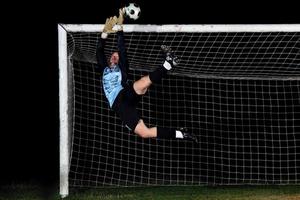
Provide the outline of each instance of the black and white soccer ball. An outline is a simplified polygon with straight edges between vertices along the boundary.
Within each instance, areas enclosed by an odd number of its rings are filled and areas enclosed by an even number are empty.
[[[133,20],[137,20],[140,16],[141,12],[140,6],[135,3],[129,3],[125,8],[125,15],[131,19]]]

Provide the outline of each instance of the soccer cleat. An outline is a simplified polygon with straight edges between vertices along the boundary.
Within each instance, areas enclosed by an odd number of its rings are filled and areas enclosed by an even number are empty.
[[[198,143],[198,139],[197,138],[194,134],[190,133],[187,132],[189,131],[185,128],[181,128],[180,131],[181,131],[183,135],[183,139],[184,139],[191,141],[195,141],[193,142]]]
[[[177,56],[175,56],[171,48],[170,47],[165,45],[161,45],[161,48],[163,52],[165,55],[165,57],[166,61],[170,63],[172,67],[175,66],[177,66],[179,62],[179,60]]]

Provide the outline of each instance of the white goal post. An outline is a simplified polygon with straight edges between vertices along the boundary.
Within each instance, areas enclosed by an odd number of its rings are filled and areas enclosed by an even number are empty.
[[[71,70],[70,69],[71,65],[69,56],[67,38],[69,33],[79,32],[86,33],[98,33],[102,30],[104,25],[94,24],[58,24],[58,29],[59,75],[59,96],[60,130],[60,195],[65,198],[69,193],[69,184],[70,156],[72,128],[72,98],[69,94],[72,93],[71,83],[73,79]],[[300,24],[254,24],[216,25],[172,25],[135,25],[124,25],[124,32],[130,33],[135,32],[139,32],[148,33],[157,32],[161,33],[165,32],[188,33],[234,33],[243,32],[247,33],[256,32],[300,32]],[[292,80],[300,80],[300,76],[295,76]],[[299,52],[299,45],[298,47],[297,46]]]

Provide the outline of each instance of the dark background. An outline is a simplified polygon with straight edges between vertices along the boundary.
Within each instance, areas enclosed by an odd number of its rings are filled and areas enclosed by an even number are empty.
[[[1,184],[22,183],[30,182],[55,185],[59,178],[59,123],[58,80],[58,52],[57,23],[70,23],[99,24],[104,23],[106,17],[117,14],[118,8],[125,5],[128,1],[109,1],[105,3],[100,0],[96,3],[92,2],[68,1],[61,2],[47,1],[36,3],[24,3],[14,2],[15,5],[7,6],[8,15],[2,17],[3,23],[2,51],[3,61],[1,66],[2,96],[2,120],[1,143],[0,177]],[[140,1],[131,1],[136,2],[141,6],[142,12],[140,19],[133,23],[146,24],[255,24],[300,23],[300,16],[297,3],[270,1],[240,1],[236,2],[230,1],[196,1],[188,0],[176,2],[170,1]]]

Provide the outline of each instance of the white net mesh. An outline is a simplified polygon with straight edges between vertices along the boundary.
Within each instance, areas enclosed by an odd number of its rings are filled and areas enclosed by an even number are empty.
[[[100,33],[90,33],[74,32],[68,34],[69,55],[72,61],[73,93],[73,126],[70,177],[70,186],[95,187],[110,185],[130,186],[135,185],[179,185],[220,184],[298,184],[300,180],[300,55],[300,32],[289,32],[181,33],[167,33],[137,32],[125,33],[125,38],[130,66],[129,80],[133,81],[162,65],[163,59],[160,53],[160,45],[165,44],[171,46],[180,58],[180,65],[164,79],[160,85],[153,85],[143,98],[138,108],[147,126],[159,126],[175,128],[186,127],[198,137],[199,144],[181,140],[168,140],[142,139],[127,130],[109,107],[102,90],[100,72],[95,69],[95,53]],[[106,51],[107,56],[116,49],[116,35],[109,35]]]

